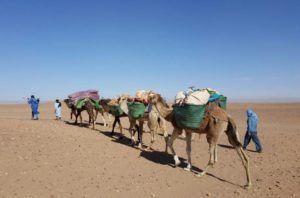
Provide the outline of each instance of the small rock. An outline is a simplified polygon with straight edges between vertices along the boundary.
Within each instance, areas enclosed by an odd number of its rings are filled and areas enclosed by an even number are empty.
[[[211,195],[211,193],[206,193],[206,196],[210,197]]]

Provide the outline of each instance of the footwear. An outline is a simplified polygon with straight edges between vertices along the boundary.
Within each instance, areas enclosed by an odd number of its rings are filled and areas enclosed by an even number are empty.
[[[262,149],[255,152],[262,153]]]

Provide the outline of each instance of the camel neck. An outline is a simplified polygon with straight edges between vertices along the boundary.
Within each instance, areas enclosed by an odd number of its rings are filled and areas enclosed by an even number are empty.
[[[173,110],[172,108],[166,107],[163,103],[159,102],[155,104],[155,106],[160,115],[168,121],[171,121],[167,118],[169,118]]]

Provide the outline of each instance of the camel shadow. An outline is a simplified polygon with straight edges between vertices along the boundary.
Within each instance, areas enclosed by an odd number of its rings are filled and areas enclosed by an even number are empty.
[[[142,157],[148,160],[161,165],[167,165],[172,167],[175,168],[173,156],[171,154],[159,151],[148,151],[142,150],[139,157]],[[243,186],[236,184],[227,180],[221,178],[211,173],[206,173],[206,175],[214,178],[222,182],[225,182],[232,185],[240,187],[244,187]],[[182,162],[176,167],[185,168],[187,165],[187,160],[183,158],[179,157],[179,160]],[[197,167],[193,166],[191,171],[196,174],[203,172],[203,170]]]
[[[127,146],[131,148],[134,148],[140,150],[135,146],[137,145],[132,146],[131,143],[131,139],[125,136],[122,136],[120,133],[116,132],[115,131],[113,136],[111,135],[111,131],[100,131],[98,132],[110,138],[112,142]]]
[[[148,160],[158,164],[171,166],[171,167],[175,168],[174,162],[173,155],[160,151],[150,150],[152,151],[141,150],[140,156],[138,157],[142,157]],[[187,161],[183,158],[179,157],[179,159],[182,163],[177,167],[184,168],[185,168],[187,164],[184,162]],[[193,166],[192,168],[197,171],[203,171],[199,169],[198,168]]]
[[[221,144],[218,144],[219,147],[230,149],[235,149],[233,146]]]
[[[223,148],[231,149],[235,149],[233,146],[221,144],[219,144],[217,145]],[[245,149],[245,151],[253,152],[257,152],[257,151],[249,149]]]
[[[104,125],[104,123],[102,123],[96,122],[95,125],[105,126]]]
[[[78,123],[76,124],[75,122],[65,121],[64,120],[65,124],[66,124],[80,127],[89,128],[90,124],[86,123],[80,123],[82,124]]]

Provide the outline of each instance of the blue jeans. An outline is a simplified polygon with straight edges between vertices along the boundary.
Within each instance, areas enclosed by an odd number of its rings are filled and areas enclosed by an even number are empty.
[[[244,140],[244,143],[243,148],[245,149],[247,147],[251,140],[252,139],[255,144],[256,148],[257,153],[258,152],[262,151],[262,146],[259,139],[257,135],[257,132],[249,132],[251,133],[246,132]]]

